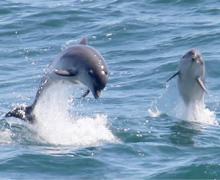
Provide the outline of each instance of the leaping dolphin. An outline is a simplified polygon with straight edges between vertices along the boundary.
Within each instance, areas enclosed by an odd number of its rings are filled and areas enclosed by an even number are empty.
[[[179,65],[179,70],[172,76],[167,80],[167,82],[176,76],[178,76],[178,88],[181,96],[185,104],[188,105],[189,103],[200,102],[204,102],[204,94],[208,92],[207,91],[205,84],[205,64],[201,54],[198,50],[194,49],[192,49],[186,53],[181,59]]]
[[[41,97],[45,90],[53,84],[61,80],[68,81],[75,84],[81,83],[88,87],[87,92],[82,96],[84,97],[88,95],[90,90],[95,98],[99,98],[101,92],[105,87],[107,83],[108,79],[108,69],[104,59],[100,53],[92,47],[88,45],[88,42],[86,38],[83,38],[78,45],[68,48],[56,58],[50,66],[48,71],[42,79],[40,86],[38,90],[34,101],[31,106],[23,106],[17,107],[12,110],[5,115],[7,117],[15,117],[33,123],[35,119],[34,109],[38,101]]]

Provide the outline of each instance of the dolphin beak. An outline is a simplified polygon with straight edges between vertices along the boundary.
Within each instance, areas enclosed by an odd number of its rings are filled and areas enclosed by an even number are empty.
[[[96,100],[97,99],[99,98],[101,94],[101,90],[95,90],[93,94]]]
[[[103,90],[95,86],[92,86],[94,87],[90,89],[95,99],[98,99],[100,97],[101,93],[101,90]]]
[[[198,64],[201,64],[202,66],[203,62],[200,58],[196,58],[194,61]]]
[[[198,64],[201,64],[202,66],[203,62],[203,61],[200,55],[196,55],[191,59]]]
[[[203,64],[203,60],[200,58],[198,58],[197,63],[201,64],[202,65]]]

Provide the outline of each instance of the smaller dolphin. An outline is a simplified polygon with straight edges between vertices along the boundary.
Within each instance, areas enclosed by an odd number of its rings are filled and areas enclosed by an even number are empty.
[[[84,85],[88,88],[87,92],[82,96],[84,97],[89,94],[90,90],[95,98],[99,98],[101,92],[105,87],[107,83],[108,79],[108,69],[105,63],[105,61],[101,54],[96,50],[90,46],[88,46],[88,42],[86,38],[83,38],[78,45],[68,48],[56,59],[54,61],[50,66],[48,71],[42,79],[42,81],[38,90],[34,101],[31,106],[23,106],[17,107],[12,110],[5,115],[7,117],[14,117],[19,118],[25,121],[28,121],[32,123],[36,120],[34,112],[35,107],[38,102],[41,98],[44,93],[51,85],[60,81],[67,81],[76,84],[80,83]]]
[[[208,92],[207,91],[205,84],[205,64],[203,59],[202,56],[199,51],[195,49],[192,49],[186,53],[181,59],[179,65],[179,70],[172,76],[167,80],[167,82],[169,81],[176,76],[178,76],[178,88],[181,96],[185,104],[187,105],[191,103],[199,102],[203,102],[204,100],[204,94]]]

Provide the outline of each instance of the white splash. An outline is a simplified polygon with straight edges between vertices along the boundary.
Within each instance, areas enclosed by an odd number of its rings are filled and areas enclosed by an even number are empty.
[[[51,144],[60,145],[71,145],[83,147],[92,146],[97,146],[103,143],[110,142],[116,142],[117,140],[108,127],[107,117],[103,115],[96,115],[94,118],[90,117],[71,117],[69,111],[69,96],[73,90],[73,85],[65,82],[60,82],[50,86],[44,93],[40,98],[35,108],[34,113],[37,119],[37,123],[34,125],[39,136],[45,141]]]
[[[0,145],[4,144],[8,144],[12,143],[11,135],[12,137],[12,135],[10,130],[6,129],[5,130],[0,132]]]
[[[157,117],[164,113],[170,116],[175,117],[179,119],[202,123],[213,125],[218,125],[218,121],[216,119],[215,112],[210,110],[205,106],[204,102],[197,102],[193,104],[186,106],[183,101],[178,91],[177,82],[175,81],[171,81],[171,83],[166,88],[166,90],[164,94],[158,99],[156,101],[152,106],[152,107],[148,109],[148,112],[151,117]]]

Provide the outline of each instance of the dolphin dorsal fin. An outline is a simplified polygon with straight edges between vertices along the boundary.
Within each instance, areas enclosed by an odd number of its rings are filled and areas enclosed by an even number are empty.
[[[83,37],[80,42],[79,44],[84,45],[88,45],[88,39],[85,37]]]

